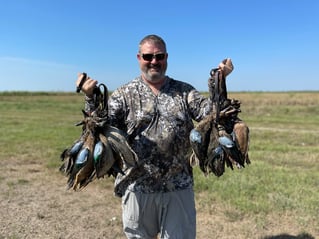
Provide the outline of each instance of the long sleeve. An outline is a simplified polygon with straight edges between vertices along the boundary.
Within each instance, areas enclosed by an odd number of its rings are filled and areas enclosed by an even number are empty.
[[[85,105],[84,109],[86,113],[91,114],[98,106],[98,102],[96,102],[94,97],[92,98],[85,96]]]

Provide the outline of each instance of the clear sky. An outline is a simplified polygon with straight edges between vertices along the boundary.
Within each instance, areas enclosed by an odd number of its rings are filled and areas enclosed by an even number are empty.
[[[87,72],[90,76],[107,85],[111,91],[140,74],[136,57],[139,41],[147,34],[159,34],[166,42],[169,56],[167,74],[173,78],[190,83],[201,91],[207,91],[207,80],[210,70],[225,58],[232,58],[235,69],[227,80],[228,91],[284,91],[319,90],[319,79],[317,70],[319,66],[319,0],[229,0],[223,1],[205,0],[162,0],[158,1],[142,0],[1,0],[0,29],[0,70],[1,76],[0,91],[74,91],[77,72]]]

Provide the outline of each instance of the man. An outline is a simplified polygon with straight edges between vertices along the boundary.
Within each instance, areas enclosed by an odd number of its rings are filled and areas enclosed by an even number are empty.
[[[160,238],[169,238],[194,239],[196,235],[196,215],[194,198],[192,169],[189,163],[190,149],[189,134],[194,125],[192,120],[199,121],[211,111],[211,103],[189,84],[175,80],[165,75],[167,67],[168,55],[165,42],[158,35],[148,35],[141,40],[137,56],[141,73],[138,77],[114,91],[109,100],[109,114],[110,124],[126,132],[128,142],[138,157],[138,166],[132,170],[131,175],[126,175],[124,180],[120,173],[115,183],[115,194],[122,197],[123,221],[123,228],[127,238],[135,238],[154,239],[159,234]],[[88,78],[82,87],[82,91],[86,94],[86,112],[92,112],[96,108],[92,98],[93,90],[97,83],[94,79]],[[80,74],[76,84],[79,85],[81,77]]]

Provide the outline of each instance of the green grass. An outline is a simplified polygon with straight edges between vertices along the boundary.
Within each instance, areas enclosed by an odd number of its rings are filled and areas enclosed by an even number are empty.
[[[230,209],[224,213],[232,220],[240,220],[243,214],[254,216],[267,215],[275,212],[279,215],[289,212],[294,214],[297,220],[308,224],[311,220],[318,229],[319,225],[317,219],[319,212],[319,92],[293,92],[273,93],[253,92],[251,93],[230,93],[229,97],[241,100],[242,104],[240,117],[246,121],[250,128],[250,156],[252,164],[241,170],[226,168],[226,173],[219,178],[212,175],[205,177],[197,167],[194,171],[195,179],[195,190],[200,196],[204,193],[205,197],[198,197],[199,206],[204,206],[215,202],[229,205]],[[82,119],[83,96],[73,93],[50,93],[6,92],[0,94],[0,120],[1,124],[0,137],[0,160],[10,160],[10,158],[19,158],[20,160],[37,161],[43,162],[47,167],[56,170],[60,164],[59,155],[64,148],[71,145],[74,140],[78,138],[81,132],[74,124]]]
[[[1,139],[0,145],[1,149],[0,154],[1,160],[12,157],[19,157],[26,160],[41,160],[45,163],[53,167],[57,165],[57,157],[62,149],[72,143],[80,134],[80,129],[73,125],[82,119],[83,98],[79,95],[59,94],[15,94],[11,95],[7,93],[0,95],[0,111],[3,113],[0,115],[1,127],[0,135]]]
[[[195,189],[199,192],[207,191],[212,199],[229,204],[239,212],[253,215],[262,214],[266,215],[275,212],[280,215],[286,212],[293,212],[296,218],[303,218],[307,222],[313,221],[318,228],[319,201],[319,92],[301,92],[299,93],[236,93],[234,98],[242,99],[242,112],[240,117],[246,121],[250,128],[250,156],[252,164],[243,169],[231,171],[228,167],[224,176],[218,178],[214,176],[204,177],[199,170],[195,170]]]

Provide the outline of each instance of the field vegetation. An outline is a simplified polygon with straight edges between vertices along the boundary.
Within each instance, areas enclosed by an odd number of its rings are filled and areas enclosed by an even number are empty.
[[[295,238],[319,238],[319,92],[231,92],[228,97],[239,99],[242,103],[240,116],[250,127],[250,149],[249,154],[252,164],[240,170],[227,168],[225,174],[218,178],[214,175],[204,176],[197,166],[194,170],[197,214],[198,238],[260,238],[264,239]],[[63,149],[71,145],[80,135],[81,129],[73,125],[82,119],[83,96],[75,93],[19,92],[1,92],[0,97],[0,203],[0,238],[124,238],[121,227],[121,200],[113,196],[112,188],[113,178],[107,178],[93,182],[80,192],[65,191],[66,178],[57,171],[61,163],[59,157]]]

